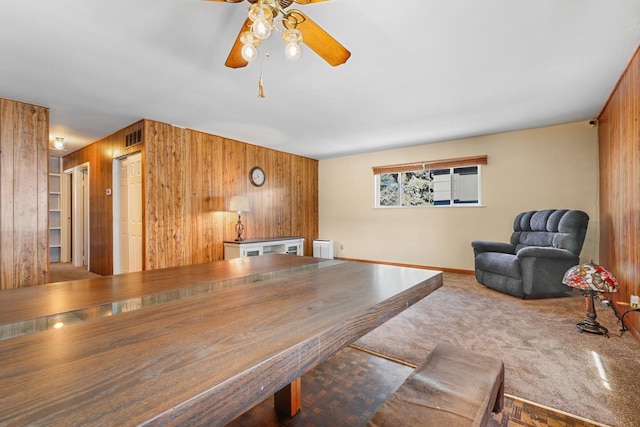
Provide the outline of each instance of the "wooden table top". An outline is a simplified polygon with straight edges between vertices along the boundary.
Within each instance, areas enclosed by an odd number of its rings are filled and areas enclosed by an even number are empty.
[[[6,330],[19,329],[17,336],[0,340],[0,425],[223,425],[319,364],[338,350],[442,286],[442,273],[433,271],[354,262],[345,262],[287,255],[271,255],[53,284],[0,292],[0,323]],[[80,322],[55,329],[37,328],[51,318],[69,311],[84,313]],[[135,306],[131,312],[119,308],[131,305]],[[24,331],[30,323],[36,326],[33,331]],[[86,313],[102,311],[93,317]],[[113,314],[105,311],[111,305]]]

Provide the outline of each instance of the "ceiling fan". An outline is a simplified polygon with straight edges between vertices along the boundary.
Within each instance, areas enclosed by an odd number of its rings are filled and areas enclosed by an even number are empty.
[[[296,9],[288,9],[294,2],[302,5],[320,2],[327,0],[248,0],[252,5],[225,63],[228,68],[242,68],[257,58],[257,48],[261,42],[269,37],[274,29],[282,33],[282,39],[286,44],[285,53],[288,58],[292,60],[298,59],[301,52],[299,44],[301,41],[332,66],[336,66],[345,63],[351,55],[349,51],[317,24],[302,12]],[[217,2],[238,3],[244,0],[206,0]]]

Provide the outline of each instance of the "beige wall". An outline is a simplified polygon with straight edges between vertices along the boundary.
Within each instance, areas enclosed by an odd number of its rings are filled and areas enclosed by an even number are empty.
[[[581,209],[590,215],[590,225],[581,256],[583,261],[592,259],[597,262],[599,229],[598,206],[598,131],[585,122],[571,124],[512,132],[324,160],[319,162],[319,234],[321,239],[332,239],[335,243],[335,256],[355,259],[419,265],[450,269],[473,270],[472,240],[509,241],[515,215],[522,211],[552,208]],[[374,187],[373,166],[479,155],[488,154],[488,165],[482,167],[482,207],[442,207],[374,209]]]

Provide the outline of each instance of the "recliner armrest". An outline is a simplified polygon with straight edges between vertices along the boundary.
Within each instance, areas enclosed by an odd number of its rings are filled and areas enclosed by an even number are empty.
[[[471,244],[473,248],[476,255],[483,252],[495,252],[511,254],[515,254],[515,246],[509,243],[486,241],[476,240],[478,241],[472,241]]]
[[[529,246],[521,249],[516,253],[518,259],[525,257],[549,258],[565,260],[570,260],[576,258],[576,255],[572,252],[568,250],[550,247],[543,247]]]

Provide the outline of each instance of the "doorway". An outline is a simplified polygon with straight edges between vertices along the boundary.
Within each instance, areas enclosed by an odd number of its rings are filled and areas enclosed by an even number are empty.
[[[71,169],[64,170],[61,176],[61,252],[60,259],[61,263],[70,263],[72,259],[72,216],[73,174],[73,168]]]
[[[89,182],[90,176],[89,163],[86,163],[64,171],[62,192],[63,210],[62,214],[64,219],[62,226],[62,246],[61,261],[71,261],[74,266],[89,269],[89,249],[90,241],[89,224]]]
[[[143,267],[143,220],[142,197],[142,157],[140,152],[113,160],[113,168],[113,205],[114,219],[113,223],[114,274],[142,271]]]

